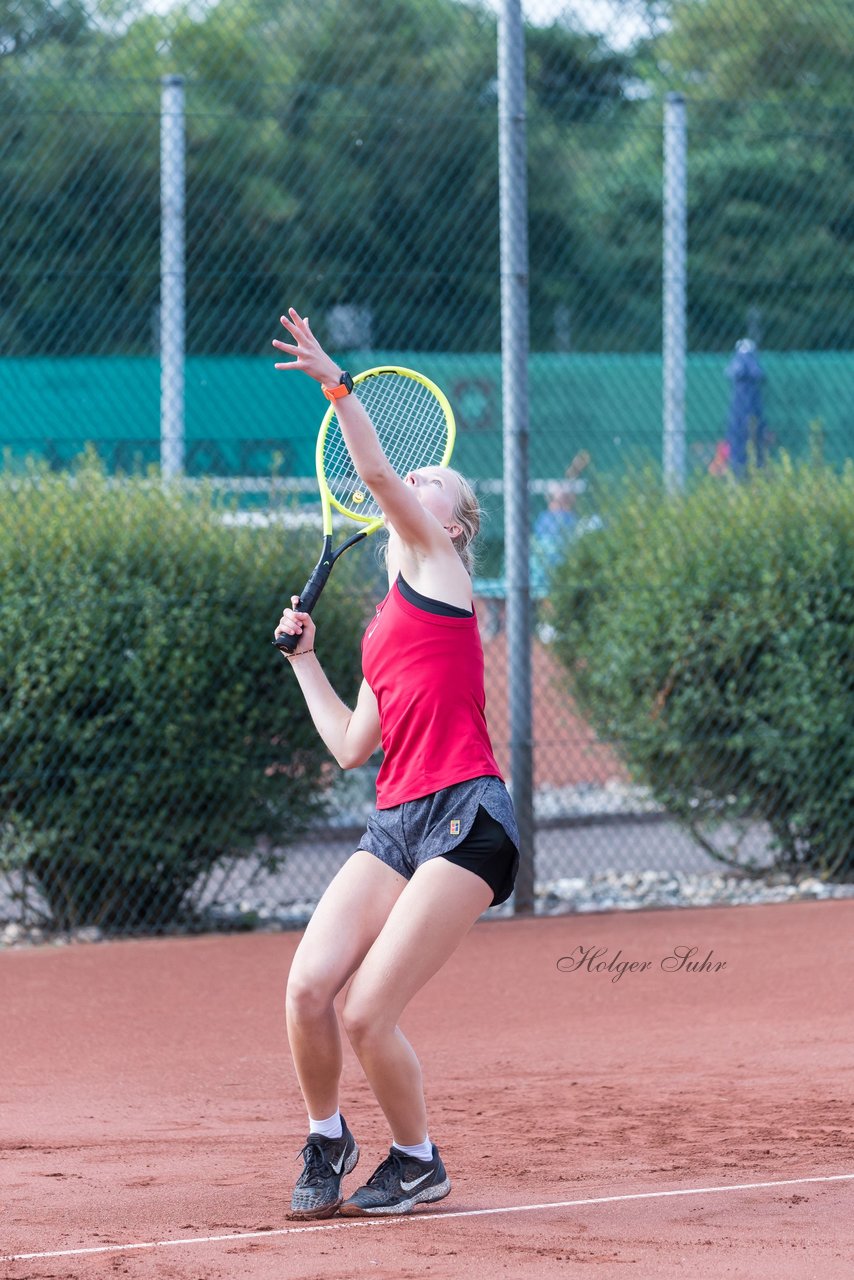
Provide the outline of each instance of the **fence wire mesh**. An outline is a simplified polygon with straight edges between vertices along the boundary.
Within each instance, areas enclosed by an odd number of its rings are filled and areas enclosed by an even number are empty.
[[[290,304],[307,311],[318,334],[354,372],[395,357],[444,387],[458,418],[457,466],[475,481],[486,514],[475,586],[486,656],[488,712],[500,764],[508,766],[507,683],[515,677],[505,635],[496,27],[500,6],[459,0],[317,0],[312,6],[219,3],[85,5],[77,1],[0,4],[0,403],[3,405],[0,543],[5,574],[0,653],[0,919],[124,930],[303,918],[352,847],[372,798],[372,770],[336,778],[306,729],[290,742],[283,722],[306,716],[265,646],[282,605],[313,562],[319,516],[312,469],[315,432],[322,412],[312,388],[276,379],[270,342]],[[661,473],[663,316],[668,267],[663,243],[664,134],[667,94],[684,95],[686,247],[684,461],[688,488],[710,473],[728,494],[787,456],[835,494],[854,441],[854,113],[849,102],[854,16],[847,2],[776,0],[760,9],[737,0],[524,6],[530,258],[530,501],[537,899],[545,906],[677,899],[686,879],[715,873],[714,846],[591,698],[579,699],[567,669],[567,619],[554,602],[556,575],[575,557],[586,573],[598,567],[592,547],[609,526],[613,485],[646,469]],[[852,609],[843,515],[826,535],[838,552],[796,570],[816,626],[835,636],[811,731],[822,742],[818,810],[851,803]],[[742,867],[851,875],[851,848],[815,856],[805,824],[781,864],[773,848],[774,816],[792,800],[720,802],[735,821]],[[318,618],[340,642],[342,688],[352,690],[360,626],[381,573],[368,552]],[[177,420],[185,475],[182,493],[164,497],[151,479],[162,460],[169,387],[161,384],[177,332],[182,384]],[[164,77],[181,77],[184,145],[177,178],[163,171]],[[165,209],[183,213],[181,290],[168,289],[162,266]],[[758,665],[733,663],[729,677],[750,709]],[[766,707],[755,711],[760,733],[790,735]],[[783,564],[789,546],[766,547],[768,564]],[[786,770],[766,763],[766,792]],[[799,548],[823,537],[802,526]]]

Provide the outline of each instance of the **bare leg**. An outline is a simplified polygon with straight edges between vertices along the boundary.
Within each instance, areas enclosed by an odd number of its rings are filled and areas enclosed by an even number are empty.
[[[332,1115],[338,1106],[338,1086],[343,1063],[337,1016],[332,1002],[375,941],[407,881],[367,851],[361,850],[353,854],[328,887],[313,914],[294,957],[289,975],[286,1002],[287,1030],[296,1073],[309,1115],[319,1119]]]
[[[406,1146],[422,1143],[428,1131],[420,1065],[415,1053],[396,1023],[412,996],[440,969],[492,901],[492,889],[474,873],[437,856],[421,866],[399,896],[382,930],[359,966],[348,991],[342,1016],[347,1033],[374,1093],[388,1121],[395,1141]]]

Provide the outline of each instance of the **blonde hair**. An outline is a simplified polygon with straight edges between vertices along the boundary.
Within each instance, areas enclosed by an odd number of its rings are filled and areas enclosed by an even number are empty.
[[[474,575],[475,559],[471,543],[479,532],[481,518],[483,514],[473,487],[463,475],[452,467],[442,468],[457,481],[458,494],[452,514],[452,522],[459,525],[461,532],[451,540],[469,575]],[[377,553],[381,565],[387,565],[387,536],[378,544]]]
[[[454,523],[460,525],[461,531],[452,541],[455,548],[469,574],[473,575],[475,560],[471,544],[479,532],[482,513],[475,491],[469,481],[460,473],[452,468],[447,468],[448,473],[456,478],[458,485],[458,495],[452,518]]]

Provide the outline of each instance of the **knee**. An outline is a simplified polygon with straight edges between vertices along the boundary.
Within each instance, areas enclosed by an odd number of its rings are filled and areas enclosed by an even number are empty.
[[[327,1017],[332,1009],[336,992],[331,984],[319,976],[313,977],[307,974],[292,973],[288,980],[286,992],[286,1013],[289,1021],[300,1023],[310,1023]]]
[[[352,1047],[357,1053],[369,1047],[372,1042],[382,1037],[386,1030],[384,1022],[374,1004],[366,998],[351,995],[347,998],[342,1011],[342,1023]]]

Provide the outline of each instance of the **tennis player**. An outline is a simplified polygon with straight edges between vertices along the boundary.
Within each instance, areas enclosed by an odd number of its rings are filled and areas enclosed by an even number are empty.
[[[388,464],[366,410],[348,390],[349,377],[320,346],[306,319],[292,309],[281,321],[293,341],[272,344],[294,359],[275,367],[304,372],[334,396],[337,417],[354,465],[386,517],[388,588],[361,640],[363,681],[353,710],[339,699],[320,666],[311,616],[286,607],[275,632],[300,636],[293,654],[286,653],[321,738],[342,768],[359,767],[382,745],[384,756],[377,779],[377,807],[357,850],[332,880],[313,914],[294,957],[288,981],[286,1007],[289,1042],[309,1121],[303,1168],[292,1196],[291,1217],[324,1218],[339,1211],[348,1216],[403,1214],[448,1195],[452,1184],[429,1133],[420,1064],[397,1022],[411,999],[444,964],[485,909],[510,897],[518,866],[518,833],[512,805],[491,748],[484,713],[483,654],[472,600],[471,543],[480,523],[476,497],[465,479],[449,468],[428,467],[399,478]],[[338,1107],[342,1052],[334,999],[350,980],[340,1019],[391,1130],[390,1152],[363,1185],[342,1204],[341,1180],[356,1166],[360,1150]]]

